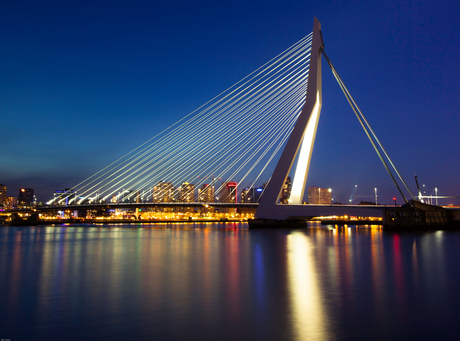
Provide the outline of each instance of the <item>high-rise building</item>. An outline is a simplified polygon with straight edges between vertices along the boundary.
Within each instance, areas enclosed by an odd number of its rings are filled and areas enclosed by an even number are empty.
[[[253,190],[252,188],[247,187],[242,190],[241,191],[241,203],[250,203],[252,198]]]
[[[18,207],[20,208],[24,208],[31,207],[34,199],[34,189],[32,188],[20,188],[19,190],[18,203]]]
[[[13,209],[17,208],[18,198],[16,197],[7,197],[6,203],[5,204],[5,208],[8,209]]]
[[[195,188],[194,184],[188,183],[183,183],[178,189],[177,196],[177,200],[180,202],[193,202],[195,198]]]
[[[291,178],[292,177],[288,176],[283,186],[282,190],[280,194],[280,203],[287,204],[289,203],[289,200],[291,192]]]
[[[212,185],[207,184],[203,184],[199,190],[198,188],[198,201],[201,202],[214,202],[215,200],[215,187]]]
[[[5,207],[7,200],[7,187],[5,185],[1,184],[0,185],[0,209],[3,209]]]
[[[237,193],[237,182],[228,181],[223,183],[223,188],[219,193],[219,200],[220,202],[231,203],[236,203],[238,202]]]
[[[241,203],[258,203],[266,185],[265,183],[263,186],[259,187],[245,188],[245,189],[241,191]]]
[[[152,193],[152,201],[155,202],[172,202],[173,200],[173,196],[175,188],[174,187],[171,182],[160,181],[156,184],[158,185],[153,186]]]
[[[319,188],[317,187],[312,186],[308,188],[308,198],[309,204],[331,204],[331,193],[330,189]]]

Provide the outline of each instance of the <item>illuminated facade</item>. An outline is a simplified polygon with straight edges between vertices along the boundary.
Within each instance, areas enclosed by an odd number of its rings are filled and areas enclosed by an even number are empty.
[[[175,189],[171,182],[159,181],[152,189],[152,201],[155,202],[173,202],[174,192]]]
[[[178,188],[177,195],[177,201],[182,202],[193,202],[195,198],[195,188],[194,184],[188,183],[184,183]]]
[[[215,187],[212,185],[207,184],[203,184],[199,190],[198,188],[198,201],[201,202],[214,202],[215,200]]]
[[[291,194],[291,178],[289,175],[286,180],[283,186],[280,196],[280,203],[287,204],[289,203],[289,199]]]
[[[331,204],[331,193],[330,189],[319,188],[317,187],[312,186],[308,188],[308,203],[311,204]]]
[[[220,200],[219,199],[220,202],[231,203],[236,203],[238,202],[237,193],[237,182],[229,181],[223,183],[223,188],[220,192],[219,194]]]
[[[262,186],[258,187],[246,188],[241,191],[241,203],[258,203],[261,196],[267,184],[266,183]]]
[[[20,188],[19,190],[18,203],[18,208],[22,208],[31,207],[34,200],[34,189],[32,188]]]
[[[18,198],[16,197],[7,197],[4,207],[6,208],[4,209],[13,209],[17,208]]]
[[[0,208],[4,208],[6,204],[7,200],[7,187],[5,185],[1,184],[0,185]]]

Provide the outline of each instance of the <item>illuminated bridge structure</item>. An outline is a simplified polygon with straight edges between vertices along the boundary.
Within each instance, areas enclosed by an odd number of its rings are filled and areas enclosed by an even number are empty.
[[[304,205],[303,200],[322,103],[321,57],[324,56],[332,72],[381,161],[405,202],[420,199],[414,196],[391,160],[327,56],[324,49],[320,22],[315,17],[313,32],[225,91],[132,151],[52,200],[39,210],[86,210],[101,207],[131,208],[154,207],[201,207],[208,205],[215,207],[257,209],[255,216],[258,223],[299,220],[303,221],[319,216],[360,216],[386,219],[388,211],[386,206],[318,205]],[[280,203],[280,197],[283,187],[289,175],[293,177],[291,193],[288,203]],[[263,192],[257,205],[255,199],[255,188]],[[244,202],[237,196],[245,187],[247,195]],[[265,178],[271,179],[262,186],[257,187],[257,182]],[[403,192],[396,177],[409,194],[409,201]]]
[[[384,225],[407,228],[418,226],[429,227],[445,225],[460,219],[459,210],[447,211],[439,207],[433,207],[417,201],[418,198],[414,196],[372,129],[338,74],[324,50],[324,43],[322,38],[320,22],[315,17],[313,31],[309,75],[309,84],[306,95],[306,101],[281,155],[277,165],[261,199],[256,215],[257,219],[252,222],[252,227],[263,227],[278,226],[283,222],[302,222],[318,216],[353,216],[376,217],[382,218]],[[332,72],[374,149],[406,204],[405,208],[397,210],[375,205],[370,206],[318,205],[303,205],[303,199],[322,103],[321,57],[324,56]],[[297,158],[289,205],[281,205],[278,199],[285,182],[290,172]],[[408,192],[411,198],[411,204],[406,197],[393,174],[394,172]]]

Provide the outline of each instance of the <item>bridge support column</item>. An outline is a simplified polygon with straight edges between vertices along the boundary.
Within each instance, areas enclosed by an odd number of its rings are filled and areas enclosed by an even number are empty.
[[[265,190],[260,200],[259,206],[256,213],[256,218],[266,221],[272,219],[277,220],[279,210],[286,211],[281,207],[290,205],[279,205],[278,202],[282,188],[288,176],[292,166],[300,149],[299,155],[292,187],[290,202],[298,205],[302,204],[313,147],[321,108],[322,97],[321,66],[321,52],[324,47],[321,35],[321,24],[316,17],[314,21],[308,83],[306,95],[306,101],[288,140],[270,181]],[[285,213],[279,212],[283,217]]]

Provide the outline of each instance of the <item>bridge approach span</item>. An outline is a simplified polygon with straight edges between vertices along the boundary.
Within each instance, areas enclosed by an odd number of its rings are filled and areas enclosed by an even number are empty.
[[[372,205],[291,205],[277,204],[276,210],[271,211],[270,220],[292,220],[290,219],[308,220],[315,217],[328,216],[348,216],[371,217],[384,218],[386,206]]]
[[[39,211],[78,210],[94,210],[103,208],[104,209],[138,209],[160,207],[176,208],[189,207],[199,208],[200,207],[225,208],[256,209],[259,205],[256,203],[234,203],[192,202],[188,203],[178,202],[144,202],[142,203],[111,203],[70,205],[64,206],[44,206],[35,208]]]

